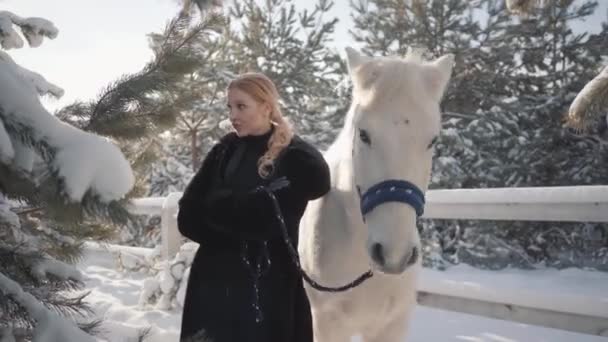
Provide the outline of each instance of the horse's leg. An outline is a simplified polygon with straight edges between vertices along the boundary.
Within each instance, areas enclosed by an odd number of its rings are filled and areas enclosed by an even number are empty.
[[[330,313],[318,314],[313,314],[314,342],[350,342],[350,335],[347,329],[337,316]]]
[[[377,330],[373,333],[363,334],[363,340],[366,342],[406,342],[407,331],[409,326],[409,320],[411,316],[412,310],[407,309],[396,316],[386,325]]]

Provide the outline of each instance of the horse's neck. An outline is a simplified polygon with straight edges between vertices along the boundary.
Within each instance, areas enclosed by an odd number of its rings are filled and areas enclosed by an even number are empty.
[[[352,161],[352,145],[353,127],[347,117],[346,123],[334,142],[329,148],[325,154],[326,159],[331,171],[331,179],[332,187],[341,191],[350,192],[354,196],[353,172]]]
[[[350,152],[338,153],[331,153],[335,150],[329,150],[326,156],[331,172],[331,192],[315,203],[308,209],[311,220],[301,232],[300,242],[304,257],[303,264],[311,270],[315,270],[315,275],[327,283],[336,285],[341,284],[360,273],[365,271],[368,263],[365,247],[366,233],[361,217],[357,192],[353,189],[351,156]]]
[[[343,283],[344,279],[349,279],[356,273],[364,271],[368,263],[365,248],[366,231],[362,221],[359,206],[359,199],[353,182],[352,151],[352,140],[353,136],[352,119],[347,116],[344,127],[334,142],[324,154],[326,160],[330,169],[331,179],[331,191],[325,196],[318,200],[311,203],[307,209],[300,232],[300,249],[303,265],[309,270],[315,270],[316,276],[330,282]]]
[[[331,182],[332,188],[336,194],[331,199],[335,201],[339,201],[338,206],[344,209],[345,216],[344,229],[352,234],[359,233],[363,230],[359,207],[359,199],[353,179],[353,170],[352,149],[353,135],[352,118],[346,118],[346,124],[341,131],[335,141],[326,152],[325,157],[331,171]]]

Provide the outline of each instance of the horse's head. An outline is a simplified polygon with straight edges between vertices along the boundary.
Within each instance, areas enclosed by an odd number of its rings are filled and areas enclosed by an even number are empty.
[[[368,252],[377,269],[385,273],[398,274],[417,262],[421,257],[420,240],[416,223],[424,207],[424,197],[430,178],[432,163],[433,145],[440,133],[441,119],[439,104],[451,74],[454,58],[451,54],[432,61],[424,61],[421,56],[410,54],[404,58],[372,57],[364,56],[347,47],[348,66],[353,83],[353,101],[351,109],[354,130],[353,155],[353,181],[361,197],[363,218],[368,228]]]

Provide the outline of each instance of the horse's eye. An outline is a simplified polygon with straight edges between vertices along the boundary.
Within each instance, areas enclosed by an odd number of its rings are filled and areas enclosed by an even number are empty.
[[[360,129],[359,132],[359,136],[362,142],[363,142],[366,144],[371,145],[371,139],[367,131],[363,129]]]
[[[438,140],[438,136],[435,136],[432,140],[430,144],[427,147],[427,149],[429,149],[433,147],[437,142]]]

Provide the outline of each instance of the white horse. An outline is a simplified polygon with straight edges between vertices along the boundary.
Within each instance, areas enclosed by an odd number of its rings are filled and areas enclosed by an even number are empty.
[[[433,145],[440,132],[441,118],[439,104],[451,75],[454,59],[453,55],[446,55],[434,61],[424,61],[421,56],[411,53],[403,58],[374,58],[362,55],[351,48],[346,48],[350,76],[353,82],[353,100],[342,130],[325,155],[331,171],[332,190],[325,196],[309,204],[300,227],[299,252],[303,269],[319,284],[329,286],[342,286],[372,267],[374,276],[358,286],[345,292],[333,293],[322,292],[306,286],[313,313],[315,342],[346,342],[356,335],[360,335],[365,342],[404,342],[411,313],[416,304],[416,276],[420,266],[421,247],[416,222],[424,203],[424,195],[430,179],[432,161]]]

